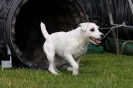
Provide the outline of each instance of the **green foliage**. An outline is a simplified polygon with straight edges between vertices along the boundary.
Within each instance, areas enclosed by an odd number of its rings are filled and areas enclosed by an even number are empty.
[[[71,73],[66,70],[66,68],[62,68],[58,70],[62,71],[57,75],[56,76],[51,74],[49,71],[40,69],[36,70],[35,69],[21,68],[16,68],[14,67],[10,69],[5,69],[3,72],[0,68],[0,88],[132,88],[133,86],[133,56],[119,55],[112,54],[108,53],[103,53],[105,54],[88,54],[84,55],[81,61],[81,63],[84,65],[80,66],[79,75],[77,76],[72,76]]]

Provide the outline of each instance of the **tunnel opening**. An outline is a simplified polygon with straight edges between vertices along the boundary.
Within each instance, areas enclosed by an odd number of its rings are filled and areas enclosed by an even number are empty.
[[[15,20],[14,29],[15,33],[11,31],[11,34],[10,34],[12,42],[11,46],[15,49],[15,52],[17,56],[20,60],[22,62],[27,66],[31,68],[42,68],[44,69],[48,67],[48,62],[45,54],[42,47],[45,41],[45,40],[41,32],[40,26],[40,22],[43,22],[46,26],[46,28],[49,33],[50,34],[54,32],[63,31],[68,31],[73,29],[76,28],[79,23],[88,21],[83,9],[82,8],[78,2],[77,0],[64,0],[66,1],[60,0],[55,0],[51,1],[47,0],[29,0],[25,3],[21,4],[16,8],[20,10],[14,13],[19,15],[14,15]]]

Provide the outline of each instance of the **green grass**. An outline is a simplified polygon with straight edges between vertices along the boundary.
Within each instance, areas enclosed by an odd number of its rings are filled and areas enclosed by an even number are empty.
[[[38,70],[25,68],[17,68],[5,69],[3,72],[0,68],[0,88],[132,88],[133,86],[133,56],[119,55],[117,55],[109,53],[106,53],[102,54],[90,54],[84,55],[81,61],[81,62],[83,65],[84,66],[80,66],[79,75],[77,76],[72,76],[70,71],[69,73],[65,68],[58,69],[62,72],[58,75],[53,75],[49,72],[47,70],[43,70],[39,69]]]

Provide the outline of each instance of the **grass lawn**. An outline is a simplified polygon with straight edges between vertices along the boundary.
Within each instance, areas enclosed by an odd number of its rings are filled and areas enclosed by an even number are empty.
[[[81,61],[81,62],[83,65],[84,66],[80,66],[79,75],[77,76],[72,76],[70,71],[69,73],[65,68],[58,69],[61,71],[59,75],[53,75],[49,72],[47,70],[37,69],[39,70],[24,68],[16,68],[14,67],[10,69],[5,69],[3,72],[0,67],[0,88],[133,88],[133,56],[119,55],[117,55],[109,53],[106,53],[102,54],[90,54],[84,55]]]

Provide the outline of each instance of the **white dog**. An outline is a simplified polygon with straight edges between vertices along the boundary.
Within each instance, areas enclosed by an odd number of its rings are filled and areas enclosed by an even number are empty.
[[[91,23],[87,22],[86,23],[82,23],[74,30],[72,30],[68,32],[61,32],[51,33],[53,34],[49,35],[44,24],[42,22],[41,25],[41,29],[42,33],[44,36],[46,40],[43,46],[44,51],[46,54],[47,58],[49,62],[49,66],[48,70],[52,73],[54,74],[58,74],[58,70],[57,70],[56,66],[60,64],[64,61],[64,59],[68,61],[72,67],[68,67],[67,70],[72,72],[73,75],[78,75],[79,63],[82,55],[87,52],[87,47],[88,43],[92,43],[96,45],[97,45],[101,43],[101,39],[103,36],[103,35],[100,31],[99,33],[98,27],[95,23]]]

